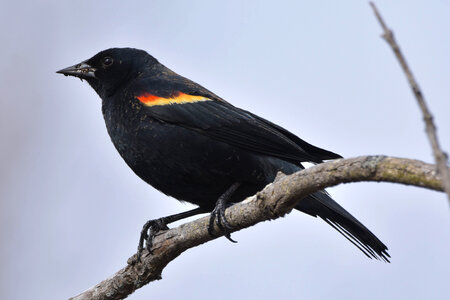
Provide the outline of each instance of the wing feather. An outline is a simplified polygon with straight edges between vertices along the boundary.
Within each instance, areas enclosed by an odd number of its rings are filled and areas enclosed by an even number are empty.
[[[174,104],[146,107],[147,113],[153,117],[163,122],[170,123],[185,127],[210,137],[216,140],[260,154],[272,156],[286,160],[297,164],[303,161],[310,161],[320,163],[324,159],[338,158],[341,156],[314,146],[302,140],[293,134],[279,126],[272,123],[262,118],[223,101],[212,100],[193,103]]]

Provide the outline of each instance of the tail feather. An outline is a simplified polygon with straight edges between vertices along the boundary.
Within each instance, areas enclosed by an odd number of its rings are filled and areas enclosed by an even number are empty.
[[[310,195],[304,199],[297,205],[296,209],[313,216],[322,218],[327,223],[335,229],[351,242],[362,252],[369,258],[381,259],[389,263],[390,256],[387,252],[388,248],[368,229],[330,197],[324,190]]]

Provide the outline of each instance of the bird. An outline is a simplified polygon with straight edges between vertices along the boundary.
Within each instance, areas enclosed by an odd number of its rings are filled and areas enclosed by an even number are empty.
[[[225,211],[228,206],[239,202],[261,190],[275,179],[277,173],[292,174],[305,168],[302,163],[309,162],[317,164],[329,160],[343,158],[337,154],[310,144],[289,131],[257,115],[233,105],[197,83],[174,72],[145,51],[133,48],[109,48],[98,53],[91,58],[56,72],[64,75],[77,77],[86,81],[96,92],[102,100],[102,111],[108,133],[119,154],[136,175],[159,191],[178,200],[189,202],[197,206],[191,210],[146,222],[141,232],[137,253],[139,259],[144,248],[151,252],[152,239],[157,232],[168,228],[169,223],[202,213],[210,213],[208,231],[213,236],[215,223],[224,236],[233,241],[230,235],[232,227],[225,217]],[[388,249],[373,233],[322,190],[311,194],[299,201],[295,209],[314,217],[319,217],[343,235],[368,257],[389,261]]]

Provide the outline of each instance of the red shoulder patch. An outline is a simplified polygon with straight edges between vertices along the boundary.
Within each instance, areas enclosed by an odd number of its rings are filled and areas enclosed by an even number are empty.
[[[213,100],[202,96],[184,94],[186,93],[178,92],[174,93],[171,97],[162,97],[158,96],[145,92],[135,97],[146,106],[157,106],[166,105],[181,104],[198,102],[205,101],[211,101]]]

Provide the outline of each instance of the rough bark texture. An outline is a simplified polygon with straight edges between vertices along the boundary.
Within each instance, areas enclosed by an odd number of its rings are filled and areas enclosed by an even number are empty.
[[[442,177],[444,188],[450,204],[450,172],[448,169],[447,155],[440,147],[436,131],[436,127],[433,120],[433,117],[426,104],[423,94],[406,61],[394,36],[393,32],[388,28],[377,9],[374,3],[370,2],[370,4],[383,30],[383,34],[382,36],[392,49],[404,72],[419,106],[422,112],[425,125],[426,133],[430,142],[437,167],[438,170]]]
[[[439,191],[443,190],[442,178],[437,173],[434,165],[415,160],[382,156],[365,156],[354,158],[337,160],[317,165],[288,176],[281,174],[276,178],[275,182],[267,186],[264,190],[240,203],[234,205],[226,210],[226,216],[229,222],[237,231],[254,225],[260,222],[281,217],[290,212],[295,205],[304,197],[313,192],[342,183],[368,181],[401,183]],[[151,256],[146,249],[141,262],[136,262],[136,254],[129,258],[128,265],[109,278],[71,299],[123,299],[140,287],[152,281],[161,279],[161,274],[166,265],[186,250],[217,238],[209,236],[207,228],[210,216],[207,216],[160,233],[154,240]],[[219,232],[218,227],[215,232]]]

